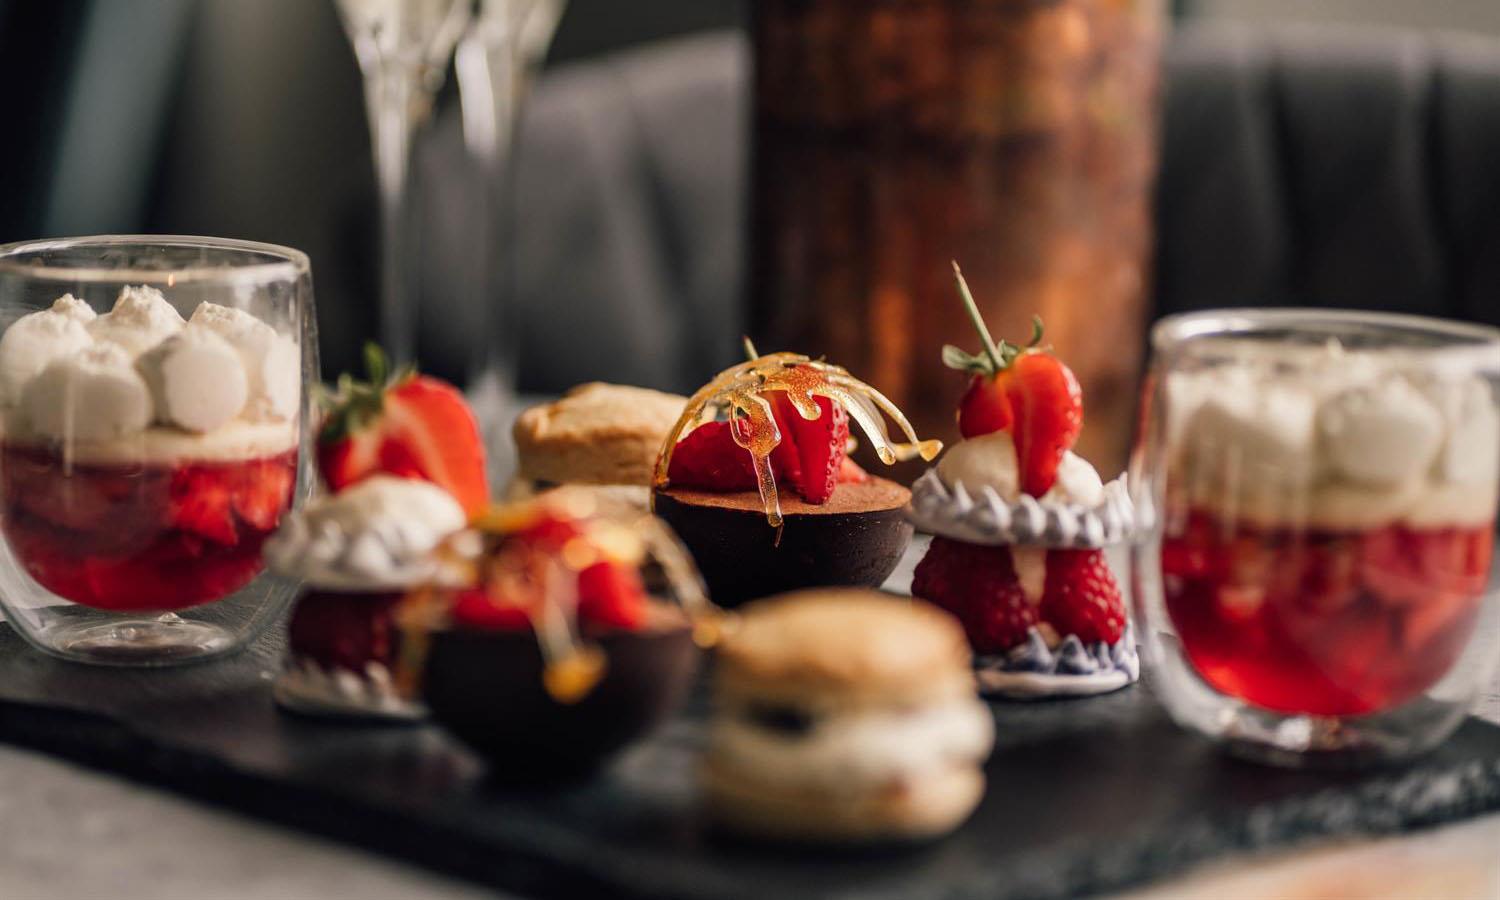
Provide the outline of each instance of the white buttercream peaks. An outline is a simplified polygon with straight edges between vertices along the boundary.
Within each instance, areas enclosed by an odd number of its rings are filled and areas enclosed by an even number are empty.
[[[1167,444],[1171,457],[1169,489],[1191,505],[1266,524],[1287,523],[1340,530],[1369,528],[1400,520],[1414,525],[1469,524],[1491,520],[1500,488],[1500,423],[1490,385],[1482,376],[1441,376],[1420,352],[1405,349],[1377,350],[1349,349],[1334,343],[1324,347],[1291,347],[1250,342],[1226,343],[1215,365],[1173,373],[1166,382]]]
[[[244,413],[252,420],[284,420],[296,415],[300,380],[300,352],[296,344],[279,334],[269,325],[243,310],[205,302],[194,311],[189,323],[212,330],[234,347],[240,356],[247,375],[250,398]]]
[[[182,317],[157,289],[147,286],[130,286],[122,289],[112,311],[94,319],[87,326],[95,340],[114,342],[127,350],[132,357],[140,355],[182,328],[185,324]]]
[[[136,371],[128,353],[114,344],[98,343],[53,361],[25,385],[20,400],[22,412],[31,428],[40,434],[58,441],[93,441],[114,439],[143,431],[151,420],[152,408],[146,384]]]
[[[80,314],[74,312],[72,304],[82,303],[67,295],[55,302],[51,309],[33,312],[21,317],[0,335],[0,393],[6,403],[18,403],[24,385],[54,360],[78,352],[91,345],[93,341]]]
[[[54,301],[50,311],[54,313],[76,321],[80,324],[86,325],[97,318],[97,312],[84,301],[76,298],[71,294],[66,294]]]
[[[195,325],[181,329],[138,358],[137,367],[151,391],[157,420],[193,432],[204,433],[223,426],[238,416],[245,407],[248,395],[246,374],[235,348],[213,331]]]
[[[299,345],[250,313],[202,302],[188,324],[160,291],[146,285],[123,288],[110,312],[101,315],[71,294],[58,298],[51,307],[19,318],[0,335],[0,408],[10,440],[58,440],[93,444],[73,449],[87,459],[102,455],[130,457],[169,444],[176,455],[184,441],[199,441],[210,432],[232,442],[236,430],[273,428],[285,443],[293,442],[301,398],[301,361]],[[150,429],[149,437],[167,440],[136,441],[136,433]],[[215,459],[225,451],[222,440],[210,448]],[[251,442],[259,451],[265,436],[258,431]],[[119,408],[103,408],[114,401]]]
[[[437,565],[432,552],[441,541],[463,528],[467,521],[462,508],[447,492],[431,483],[382,475],[371,477],[336,494],[317,499],[298,512],[289,515],[264,549],[272,570],[322,588],[375,592],[404,589],[434,576]]]
[[[1321,404],[1317,417],[1320,449],[1331,471],[1350,482],[1375,486],[1398,486],[1424,479],[1443,442],[1445,426],[1441,413],[1405,379],[1391,376],[1371,384],[1354,386],[1335,393]]]

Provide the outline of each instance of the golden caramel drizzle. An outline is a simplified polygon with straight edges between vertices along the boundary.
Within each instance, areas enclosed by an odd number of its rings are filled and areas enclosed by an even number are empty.
[[[943,449],[940,440],[920,440],[904,414],[880,392],[837,366],[796,354],[783,352],[760,356],[725,370],[694,394],[666,438],[657,459],[652,486],[667,488],[671,457],[679,440],[698,423],[723,415],[732,423],[731,432],[736,443],[750,452],[762,503],[770,526],[778,527],[784,522],[769,457],[782,438],[764,394],[770,391],[784,391],[795,409],[807,420],[815,420],[822,414],[815,398],[822,396],[839,403],[859,425],[880,458],[887,465],[917,456],[929,462]],[[899,427],[908,441],[892,442],[886,424],[887,417]]]
[[[474,518],[471,528],[446,542],[438,553],[448,571],[462,573],[461,583],[484,588],[491,597],[503,597],[529,618],[543,657],[542,687],[560,704],[574,704],[588,696],[607,672],[607,659],[602,647],[584,640],[579,630],[577,585],[579,572],[602,560],[639,567],[654,558],[665,575],[673,597],[693,623],[695,642],[710,647],[725,629],[726,614],[713,605],[687,553],[670,529],[652,515],[601,515],[595,494],[562,488],[525,503],[492,507]],[[452,626],[450,610],[456,592],[451,584],[431,584],[409,591],[395,612],[402,639],[395,677],[405,696],[416,696],[432,632]],[[505,539],[550,514],[568,518],[581,532],[553,554],[528,546],[507,545]],[[478,536],[482,548],[476,551],[460,551],[459,545]]]

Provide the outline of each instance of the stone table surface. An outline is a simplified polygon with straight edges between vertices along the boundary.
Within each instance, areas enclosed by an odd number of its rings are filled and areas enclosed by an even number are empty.
[[[494,893],[356,849],[281,828],[29,752],[0,746],[0,897],[15,900],[109,897],[113,900],[183,900],[360,897],[364,900],[493,897]],[[1499,814],[1398,838],[1350,841],[1211,863],[1184,876],[1121,895],[1130,900],[1167,900],[1211,896],[1218,898],[1431,897],[1500,899],[1500,818]],[[1500,683],[1488,690],[1478,714],[1500,724]],[[898,588],[909,578],[909,566],[892,579]]]

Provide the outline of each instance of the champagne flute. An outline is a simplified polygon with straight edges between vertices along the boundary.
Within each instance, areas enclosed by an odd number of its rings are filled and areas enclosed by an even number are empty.
[[[416,314],[409,261],[411,214],[409,187],[411,149],[416,129],[429,118],[437,91],[441,88],[455,45],[469,23],[473,0],[336,0],[341,21],[352,44],[363,75],[378,187],[381,230],[380,335],[393,362],[404,365],[413,359],[416,345]]]

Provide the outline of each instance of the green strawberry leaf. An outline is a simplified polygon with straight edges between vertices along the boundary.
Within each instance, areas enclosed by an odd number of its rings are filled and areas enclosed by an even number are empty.
[[[960,371],[987,376],[995,374],[995,368],[987,354],[971,354],[953,345],[949,344],[942,347],[942,360],[946,367]]]

